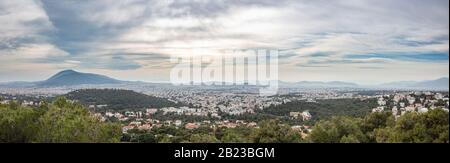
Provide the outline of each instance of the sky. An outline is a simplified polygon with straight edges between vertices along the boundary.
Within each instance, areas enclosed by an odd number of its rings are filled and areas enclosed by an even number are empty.
[[[84,72],[98,73],[122,80],[141,81],[167,81],[174,64],[170,62],[170,55],[188,55],[193,51],[206,51],[213,55],[220,54],[225,50],[276,49],[280,50],[279,69],[279,79],[286,81],[347,81],[363,84],[374,84],[395,81],[430,80],[449,76],[449,0],[443,0],[204,0],[38,0],[16,0],[12,1],[0,1],[0,82],[19,81],[36,81],[43,80],[63,69],[72,69]]]

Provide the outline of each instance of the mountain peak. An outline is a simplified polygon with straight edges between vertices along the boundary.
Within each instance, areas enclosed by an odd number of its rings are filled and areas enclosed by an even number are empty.
[[[50,86],[48,87],[57,86],[68,86],[72,85],[93,84],[116,84],[121,83],[121,81],[114,79],[101,75],[89,73],[83,73],[68,69],[69,70],[64,70],[59,72],[48,79],[44,81],[39,83],[38,85],[43,86]]]
[[[80,73],[71,69],[66,69],[68,70],[64,70],[59,72],[52,76],[48,79],[46,80],[53,80],[64,76],[78,74]]]
[[[58,72],[60,73],[79,73],[76,71],[71,69],[67,69],[65,70]]]

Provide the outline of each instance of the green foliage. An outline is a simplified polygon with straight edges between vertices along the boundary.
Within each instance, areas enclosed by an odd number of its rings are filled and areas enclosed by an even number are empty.
[[[360,128],[361,119],[357,118],[345,117],[337,116],[339,117],[334,117],[328,120],[319,121],[314,127],[309,137],[310,141],[317,143],[329,143],[352,142],[365,142],[366,137]]]
[[[69,93],[64,96],[69,99],[78,101],[84,105],[107,105],[104,109],[111,110],[119,111],[126,110],[139,110],[151,107],[158,108],[174,106],[179,106],[176,104],[166,99],[151,96],[135,92],[130,90],[108,89],[84,89],[82,90],[77,90]]]
[[[295,101],[280,105],[276,106],[271,106],[263,110],[257,112],[267,114],[279,116],[289,116],[289,112],[302,112],[308,110],[312,116],[312,121],[315,121],[329,118],[333,116],[363,116],[370,112],[372,108],[376,107],[378,105],[375,99],[362,100],[358,99],[333,99],[329,100],[319,100],[315,103],[303,101]]]
[[[192,143],[220,143],[220,142],[215,136],[207,134],[193,134],[192,136],[191,134],[190,141]]]
[[[331,118],[318,121],[312,128],[312,130],[307,137],[306,140],[302,139],[301,131],[293,130],[288,124],[284,123],[283,119],[261,120],[256,128],[252,127],[240,126],[233,128],[218,128],[207,126],[201,126],[196,129],[190,130],[173,126],[164,126],[147,131],[137,130],[129,130],[127,134],[122,134],[119,123],[103,122],[81,105],[59,97],[52,104],[44,103],[37,107],[24,107],[14,102],[4,105],[0,105],[0,142],[24,143],[29,142],[45,143],[92,142],[120,142],[153,143],[299,143],[303,142],[322,143],[449,143],[449,113],[440,109],[435,109],[425,113],[408,113],[396,119],[388,112],[368,114],[362,117],[342,116],[332,116]]]
[[[378,137],[377,142],[394,143],[449,143],[449,114],[441,109],[435,109],[425,113],[408,113],[402,116],[397,120],[396,124],[387,128],[377,130],[376,133]]]
[[[162,143],[298,143],[303,141],[299,131],[293,130],[287,125],[275,120],[271,120],[269,121],[263,121],[259,127],[260,128],[256,128],[243,126],[239,126],[235,128],[213,128],[205,126],[202,126],[196,129],[190,130],[182,128],[178,128],[171,126],[164,126],[160,128],[155,128],[149,131],[129,130],[128,133],[123,135],[121,140],[127,142],[143,142],[138,140],[143,134],[150,134],[154,136],[155,142]]]
[[[268,121],[264,121],[260,123],[259,128],[253,129],[255,130],[251,133],[251,137],[254,143],[295,143],[300,142],[301,136],[298,132],[296,135],[296,132],[291,130],[291,129],[288,125],[280,124],[278,121],[274,120],[270,120]]]
[[[362,121],[361,126],[361,131],[367,134],[368,142],[376,142],[376,137],[374,131],[380,128],[383,128],[394,125],[395,123],[395,119],[391,112],[383,112],[379,113],[372,113],[365,116]]]
[[[230,129],[223,129],[223,134],[221,138],[221,142],[226,143],[251,143],[249,136],[252,130],[247,128],[245,130],[249,132],[241,131],[243,130],[241,129],[245,127],[239,127],[240,128]]]
[[[0,106],[0,142],[20,143],[28,141],[34,139],[34,134],[38,131],[38,127],[37,122],[38,122],[39,114],[32,109],[27,107],[22,108],[15,104],[13,104],[8,107]]]
[[[339,117],[334,117],[329,120],[320,121],[314,126],[312,131],[308,138],[309,142],[322,143],[403,143],[449,143],[449,114],[441,109],[435,109],[425,113],[407,113],[399,118],[395,121],[393,116],[389,113],[372,113],[367,115],[363,118]]]
[[[0,109],[0,142],[16,142],[24,143],[28,142],[49,143],[53,143],[100,142],[118,142],[120,137],[121,131],[119,124],[101,122],[98,118],[89,113],[87,109],[78,104],[74,104],[69,102],[63,98],[59,98],[51,105],[45,104],[37,108],[32,108],[17,106],[13,104],[7,107],[1,106]]]

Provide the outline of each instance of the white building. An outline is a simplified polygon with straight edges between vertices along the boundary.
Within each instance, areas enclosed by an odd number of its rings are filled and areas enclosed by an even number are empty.
[[[419,113],[424,113],[428,112],[428,109],[424,107],[420,108],[418,110]]]

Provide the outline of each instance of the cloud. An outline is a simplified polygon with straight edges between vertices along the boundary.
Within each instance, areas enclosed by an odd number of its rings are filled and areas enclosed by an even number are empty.
[[[27,0],[18,0],[16,1],[0,1],[0,24],[1,22],[0,31],[2,33],[0,36],[0,55],[12,57],[29,59],[34,58],[40,58],[64,55],[68,54],[57,47],[51,44],[47,35],[55,30],[53,25],[42,6],[41,1]]]
[[[425,62],[448,62],[449,58],[449,53],[447,52],[431,52],[429,53],[401,53],[381,54],[367,54],[351,55],[347,55],[343,58],[352,59],[373,58],[377,58],[390,59],[406,61]]]
[[[266,48],[280,49],[280,59],[281,69],[288,69],[292,73],[281,77],[288,78],[302,72],[304,68],[315,71],[316,75],[308,75],[313,78],[333,72],[336,68],[344,66],[349,71],[376,71],[367,67],[384,67],[378,71],[387,71],[399,74],[397,78],[408,78],[403,71],[419,67],[408,67],[406,63],[414,65],[424,65],[438,62],[443,64],[432,66],[441,75],[448,75],[448,66],[442,63],[448,61],[449,41],[449,5],[447,0],[379,0],[375,1],[369,0],[282,0],[278,1],[268,0],[127,0],[120,1],[110,0],[98,0],[94,1],[80,0],[52,1],[54,0],[32,1],[21,0],[9,2],[0,2],[0,23],[8,25],[0,27],[0,32],[9,34],[0,36],[0,50],[8,49],[10,54],[29,54],[34,53],[40,63],[54,64],[59,63],[95,71],[119,71],[126,72],[130,75],[145,71],[149,73],[163,73],[158,68],[163,68],[166,72],[171,66],[167,63],[170,55],[189,55],[196,51],[206,51],[214,55],[223,54],[225,50]],[[29,49],[39,45],[57,55],[38,54],[39,50]],[[366,74],[362,73],[349,74],[342,73],[355,79],[364,79]],[[157,74],[165,77],[169,74]],[[138,76],[127,76],[134,79]]]
[[[35,78],[39,78],[43,76],[38,76],[55,69],[58,69],[65,66],[58,62],[49,64],[48,64],[50,60],[54,60],[60,58],[68,57],[70,54],[51,43],[50,35],[56,30],[39,0],[16,0],[14,1],[0,1],[0,60],[2,63],[0,66],[0,80],[4,80],[4,78],[14,79],[16,80],[25,79],[29,80]]]

